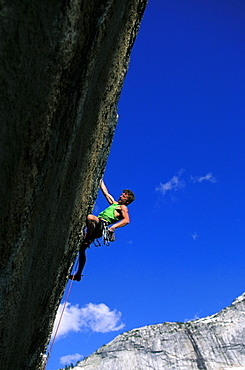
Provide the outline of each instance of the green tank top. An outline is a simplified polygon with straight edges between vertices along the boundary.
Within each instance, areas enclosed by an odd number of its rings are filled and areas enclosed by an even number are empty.
[[[98,217],[101,218],[102,218],[108,222],[110,224],[114,223],[120,220],[120,217],[116,217],[114,213],[116,208],[119,206],[117,203],[113,203],[107,208],[103,211],[99,213]]]

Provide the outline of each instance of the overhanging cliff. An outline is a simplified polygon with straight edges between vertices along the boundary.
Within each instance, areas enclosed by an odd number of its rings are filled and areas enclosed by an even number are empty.
[[[0,210],[1,220],[0,331],[1,335],[0,368],[9,369],[37,369],[41,359],[40,354],[45,348],[59,302],[64,290],[69,272],[75,257],[80,236],[87,213],[91,211],[97,195],[98,185],[104,170],[117,121],[117,104],[128,65],[130,52],[137,33],[147,0],[76,0],[72,1],[2,0],[0,4],[1,98],[0,108],[1,122],[0,168],[1,172]]]

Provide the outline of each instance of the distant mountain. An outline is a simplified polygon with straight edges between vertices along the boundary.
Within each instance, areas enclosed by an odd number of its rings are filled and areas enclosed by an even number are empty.
[[[245,292],[229,306],[218,313],[208,317],[191,321],[184,323],[176,322],[174,323],[168,322],[160,324],[147,326],[121,334],[108,344],[102,347],[77,365],[73,370],[163,370],[228,370],[232,369],[237,370],[245,370]]]

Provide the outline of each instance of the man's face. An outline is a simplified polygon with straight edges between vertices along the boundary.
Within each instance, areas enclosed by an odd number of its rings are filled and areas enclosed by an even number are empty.
[[[123,192],[120,196],[118,202],[120,204],[124,204],[124,205],[128,204],[128,194],[127,194]]]

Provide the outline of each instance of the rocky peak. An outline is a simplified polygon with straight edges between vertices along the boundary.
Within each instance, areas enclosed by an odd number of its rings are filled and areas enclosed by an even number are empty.
[[[90,370],[148,370],[152,369],[177,370],[228,370],[232,369],[241,370],[245,370],[245,346],[244,342],[245,334],[245,292],[233,302],[230,306],[225,308],[218,313],[204,318],[183,323],[179,322],[166,322],[161,324],[146,326],[126,332],[120,335],[108,344],[102,347],[77,365],[73,370],[79,370],[83,369]]]

